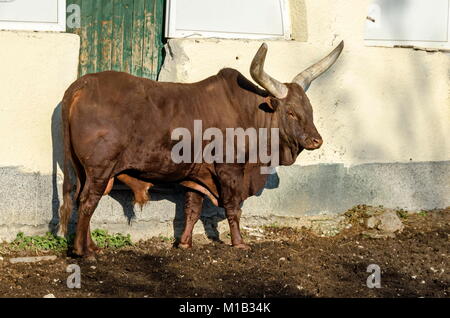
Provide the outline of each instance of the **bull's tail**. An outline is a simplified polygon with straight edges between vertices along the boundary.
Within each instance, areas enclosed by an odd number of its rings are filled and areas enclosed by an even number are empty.
[[[80,163],[73,150],[70,133],[69,112],[72,102],[72,95],[67,91],[63,98],[62,107],[63,139],[64,141],[64,166],[63,171],[64,175],[63,188],[63,203],[59,211],[59,225],[58,234],[64,237],[67,233],[68,227],[73,208],[73,201],[78,199],[78,198],[82,185],[80,178]],[[71,182],[69,167],[72,164],[76,180],[76,191],[72,199],[71,193],[73,186]]]

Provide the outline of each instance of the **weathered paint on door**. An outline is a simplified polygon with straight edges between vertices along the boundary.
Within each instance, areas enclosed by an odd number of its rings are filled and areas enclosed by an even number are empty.
[[[124,71],[137,76],[142,76],[152,79],[156,79],[162,64],[163,56],[163,25],[165,0],[68,0],[66,5],[77,4],[81,9],[81,27],[73,29],[68,28],[67,32],[78,34],[81,39],[81,43],[79,63],[79,76],[90,73],[108,70]]]

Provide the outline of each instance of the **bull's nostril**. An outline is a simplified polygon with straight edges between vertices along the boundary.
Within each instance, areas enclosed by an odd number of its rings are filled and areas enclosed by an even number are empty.
[[[320,138],[313,138],[312,141],[315,147],[317,147],[317,148],[321,146],[323,142],[324,141]]]

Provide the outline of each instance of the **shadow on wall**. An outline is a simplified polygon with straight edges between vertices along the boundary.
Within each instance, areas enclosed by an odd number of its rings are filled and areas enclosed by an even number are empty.
[[[58,165],[63,172],[64,159],[63,140],[61,117],[61,110],[62,106],[60,102],[56,107],[52,115],[51,125],[52,145],[52,218],[49,224],[49,229],[52,233],[56,233],[59,221],[59,208],[62,203],[62,182],[58,180]],[[174,238],[180,239],[184,226],[184,202],[185,188],[177,184],[161,187],[155,186],[150,190],[151,200],[148,204],[151,210],[151,201],[167,200],[175,204],[175,216],[173,222]],[[203,208],[200,220],[203,224],[204,229],[208,238],[212,240],[219,240],[218,223],[225,219],[225,214],[223,209],[214,206],[209,199],[205,198]],[[136,218],[133,202],[133,193],[124,185],[116,179],[114,187],[109,196],[119,203],[130,225],[132,220]],[[272,189],[277,188],[279,184],[279,179],[277,173],[269,176],[265,188]],[[73,213],[70,227],[70,231],[74,231],[74,225],[76,222],[76,213]],[[75,180],[73,173],[73,169],[70,169],[71,176],[71,180]],[[255,195],[260,196],[263,190]]]
[[[49,229],[52,233],[56,233],[59,220],[59,207],[61,203],[59,199],[58,186],[58,165],[63,169],[64,156],[63,149],[63,139],[61,121],[61,112],[62,106],[60,102],[53,112],[51,122],[52,150],[52,214],[52,218],[49,224]]]

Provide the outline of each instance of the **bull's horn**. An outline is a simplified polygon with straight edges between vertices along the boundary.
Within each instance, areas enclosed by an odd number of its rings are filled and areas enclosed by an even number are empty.
[[[286,97],[288,93],[288,89],[286,85],[278,81],[267,74],[264,70],[264,65],[265,59],[267,52],[267,44],[263,43],[257,52],[251,64],[250,71],[251,76],[254,80],[271,94],[277,98],[281,99]]]
[[[332,66],[339,56],[344,46],[344,42],[342,40],[339,45],[330,53],[326,57],[321,60],[300,73],[295,77],[294,76],[293,82],[294,82],[301,86],[304,90],[306,92],[310,85],[312,81],[325,72],[329,68]]]

